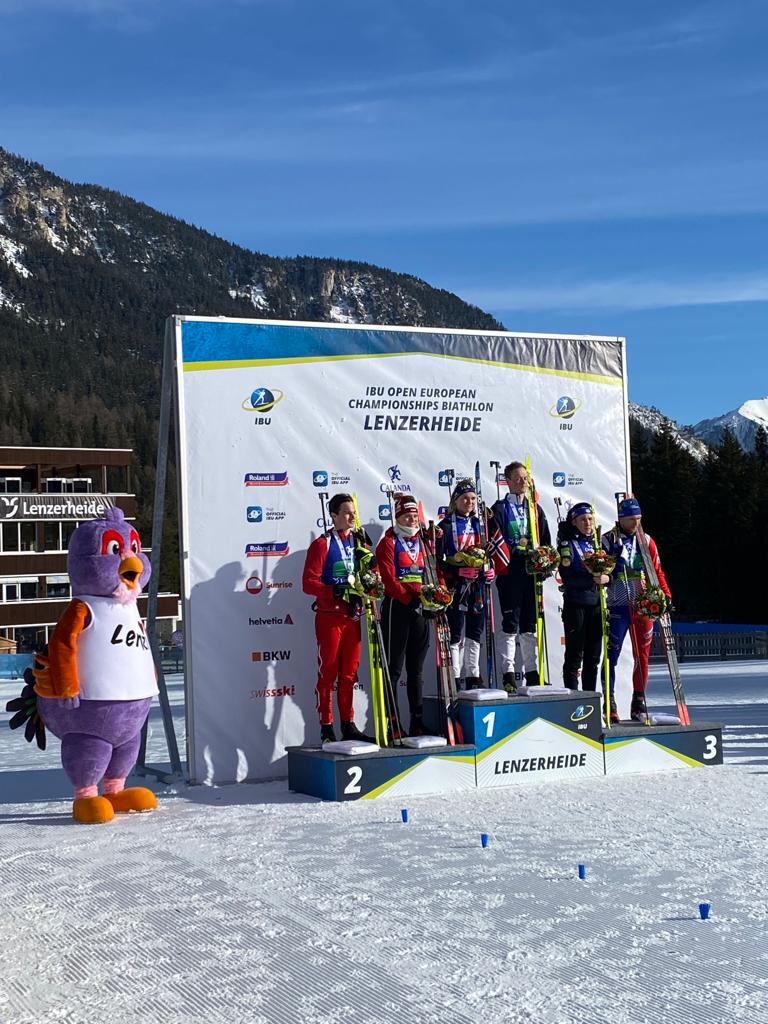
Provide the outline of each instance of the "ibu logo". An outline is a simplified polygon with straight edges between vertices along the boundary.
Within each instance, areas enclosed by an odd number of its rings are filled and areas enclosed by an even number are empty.
[[[576,400],[570,396],[561,396],[550,410],[550,415],[560,420],[560,430],[572,430],[572,423],[569,422],[581,406],[581,402]]]
[[[247,509],[247,521],[251,523],[263,523],[263,508],[260,506],[249,506]]]

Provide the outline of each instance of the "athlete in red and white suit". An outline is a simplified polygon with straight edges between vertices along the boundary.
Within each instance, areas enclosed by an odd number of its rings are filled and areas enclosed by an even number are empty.
[[[355,518],[354,503],[349,495],[335,495],[328,504],[334,526],[332,530],[313,541],[307,552],[302,581],[303,591],[315,598],[315,628],[318,650],[317,706],[321,727],[321,741],[335,741],[333,726],[333,690],[336,685],[342,737],[346,739],[364,739],[354,723],[353,692],[360,660],[361,644],[360,603],[345,600],[341,595],[349,574],[353,573],[355,540],[352,534]]]

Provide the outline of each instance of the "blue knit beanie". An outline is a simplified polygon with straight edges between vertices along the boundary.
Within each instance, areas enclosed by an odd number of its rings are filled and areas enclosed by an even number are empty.
[[[572,523],[575,518],[582,515],[591,515],[593,511],[591,504],[584,502],[578,502],[570,507],[566,515],[567,522]]]
[[[619,505],[618,510],[618,514],[619,518],[637,516],[642,516],[641,508],[637,500],[633,496],[622,500]]]

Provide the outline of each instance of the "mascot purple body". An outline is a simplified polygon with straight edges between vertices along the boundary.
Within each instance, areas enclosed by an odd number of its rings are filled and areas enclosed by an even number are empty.
[[[107,510],[103,518],[78,525],[70,540],[67,563],[73,597],[50,638],[48,658],[38,657],[44,668],[35,671],[38,712],[46,727],[61,740],[62,765],[74,788],[73,817],[83,823],[100,823],[110,820],[116,812],[143,811],[156,807],[155,794],[143,787],[124,788],[125,779],[137,760],[141,731],[157,688],[150,645],[135,602],[152,573],[149,561],[142,552],[139,535],[118,508]],[[101,782],[103,796],[97,792]]]

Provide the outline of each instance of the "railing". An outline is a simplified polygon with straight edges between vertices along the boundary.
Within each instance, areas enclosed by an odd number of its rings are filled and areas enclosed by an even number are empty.
[[[678,660],[726,660],[731,658],[738,659],[768,659],[768,632],[750,632],[694,633],[696,634],[675,633],[674,637]],[[660,636],[656,633],[653,637],[650,656],[652,660],[662,660],[664,655]]]
[[[12,680],[21,679],[26,668],[32,665],[34,656],[30,653],[26,654],[12,654],[0,653],[0,679],[7,680]]]

